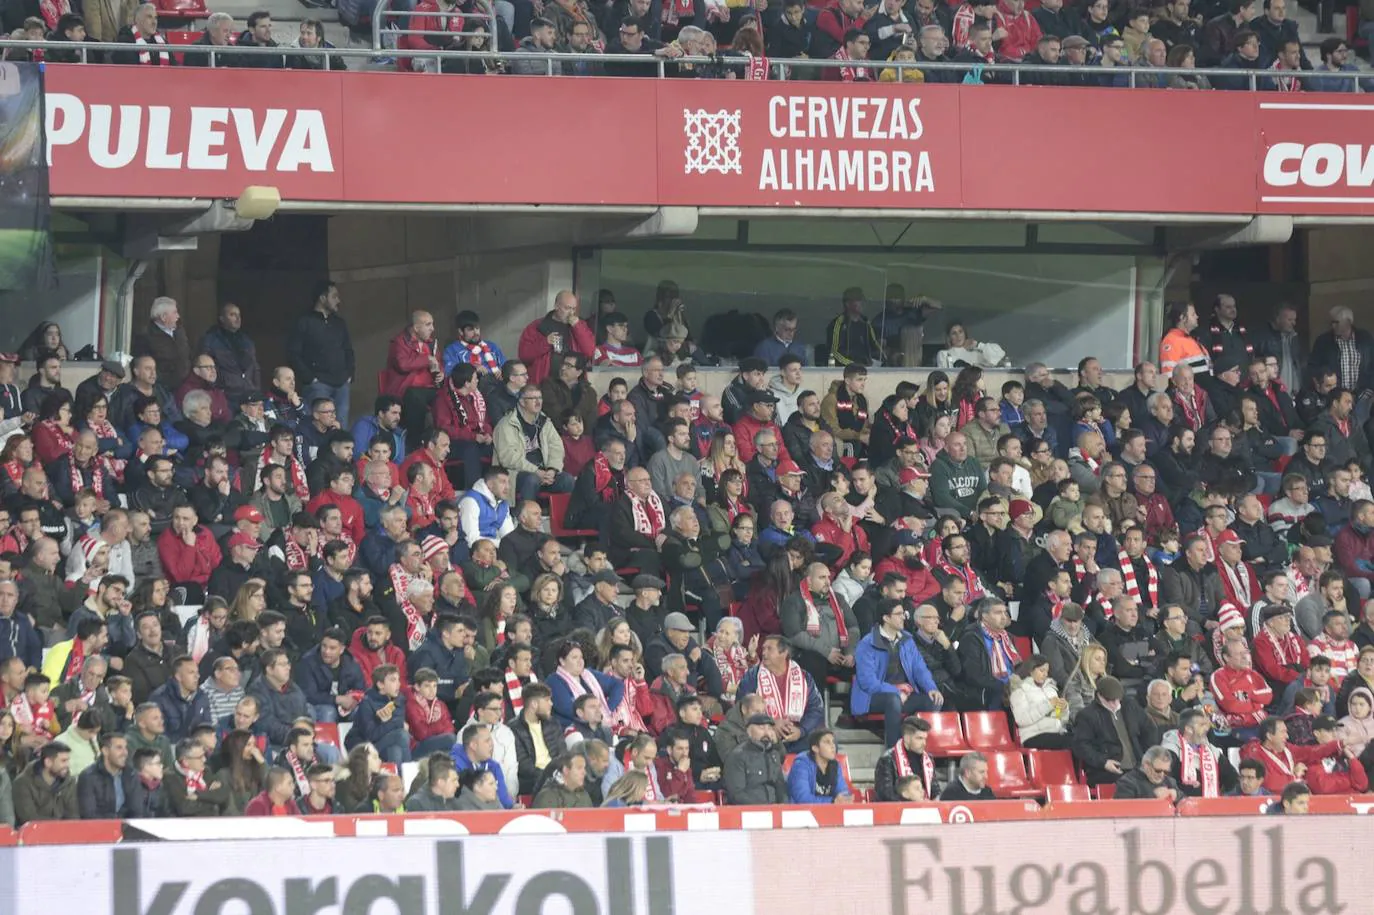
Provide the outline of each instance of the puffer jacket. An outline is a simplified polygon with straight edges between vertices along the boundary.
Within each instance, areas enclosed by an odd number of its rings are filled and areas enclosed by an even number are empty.
[[[1059,698],[1058,690],[1053,678],[1047,678],[1043,684],[1037,685],[1031,677],[1013,677],[1011,684],[1010,703],[1021,741],[1047,734],[1064,734],[1067,730],[1065,713],[1056,716],[1053,701]]]

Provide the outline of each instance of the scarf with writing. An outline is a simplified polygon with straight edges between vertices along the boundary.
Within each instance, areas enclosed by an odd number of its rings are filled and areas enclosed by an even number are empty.
[[[1274,91],[1285,92],[1298,92],[1303,91],[1303,84],[1298,78],[1290,76],[1281,77],[1277,76],[1271,79]],[[1277,60],[1268,68],[1275,71],[1286,71],[1291,72],[1292,68],[1285,66],[1282,60]],[[1247,343],[1246,348],[1248,352],[1252,352],[1252,347]],[[1237,325],[1238,330],[1244,331]]]
[[[649,730],[637,708],[637,699],[640,689],[647,688],[642,682],[638,682],[631,678],[625,678],[624,683],[624,690],[621,702],[611,713],[608,720],[613,733],[618,736],[628,731],[643,733]]]
[[[309,567],[309,557],[304,549],[296,541],[291,530],[285,538],[285,559],[288,571],[307,571]]]
[[[634,527],[635,532],[654,539],[665,528],[665,511],[661,500],[657,493],[651,491],[646,498],[641,499],[632,494],[628,494],[631,504]]]
[[[132,30],[135,45],[139,46],[138,60],[140,64],[149,64],[153,62],[153,56],[149,49],[149,45],[166,46],[166,40],[161,33],[155,33],[150,36],[144,35],[138,27],[134,26]],[[156,65],[161,66],[170,66],[172,62],[170,53],[165,50],[158,50]]]
[[[1075,585],[1080,584],[1088,573],[1084,560],[1075,552],[1071,558],[1071,575]]]
[[[850,66],[844,66],[840,68],[841,78],[844,82],[866,81],[870,79],[869,71],[865,68],[858,68]],[[847,61],[854,60],[842,46],[831,58],[840,61]]]
[[[1052,589],[1047,587],[1045,594],[1046,598],[1049,603],[1050,614],[1052,621],[1057,621],[1060,619],[1065,600],[1057,595]]]
[[[574,677],[560,665],[553,674],[567,685],[575,705],[575,700],[589,693],[597,698],[603,710],[603,714],[606,719],[612,717],[605,694],[597,678],[586,671],[579,677]]]
[[[1181,750],[1180,779],[1183,785],[1198,788],[1200,780],[1203,798],[1219,797],[1219,775],[1217,761],[1209,745],[1201,748],[1192,746],[1187,740],[1181,740]]]
[[[514,715],[518,716],[523,710],[523,685],[520,679],[511,669],[507,668],[503,676],[505,684],[507,697],[511,705]],[[538,682],[536,676],[531,672],[530,683]]]
[[[420,613],[408,596],[409,585],[414,581],[425,580],[407,572],[398,561],[390,566],[389,575],[394,594],[394,598],[405,616],[407,624],[407,637],[410,651],[416,650],[423,642],[428,628]]]
[[[662,0],[662,14],[661,19],[664,24],[677,24],[680,19],[692,19],[695,14],[694,4],[693,0]]]
[[[357,546],[350,535],[344,531],[333,534],[328,534],[322,531],[322,535],[317,540],[315,556],[323,561],[325,547],[332,541],[340,541],[347,545],[348,549],[349,564],[351,565],[356,556]]]
[[[289,765],[295,781],[297,790],[300,796],[307,796],[310,792],[309,782],[301,762],[293,751],[287,750],[284,755]]]
[[[207,618],[201,615],[190,630],[187,637],[187,651],[195,661],[199,662],[209,650],[211,638],[211,628]]]
[[[1020,655],[1010,637],[1005,630],[991,631],[985,624],[981,626],[982,634],[990,643],[989,651],[993,676],[1000,680],[1007,680],[1015,667],[1021,660]]]
[[[436,724],[441,720],[444,708],[442,701],[437,698],[429,701],[417,693],[414,693],[412,698],[417,703],[423,714],[424,721],[431,725]]]
[[[67,0],[39,0],[40,11],[48,30],[55,31],[62,16],[69,14],[71,10]]]
[[[803,579],[800,586],[801,595],[806,608],[806,630],[809,636],[816,637],[820,635],[821,627],[820,611],[815,602],[807,579]],[[830,608],[836,622],[839,644],[841,648],[848,647],[848,633],[844,618],[835,593],[832,589],[826,596]]]
[[[23,474],[27,468],[21,461],[16,459],[3,463],[3,470],[5,474],[16,489],[21,487]]]
[[[79,677],[83,667],[86,654],[84,644],[81,639],[75,638],[72,642],[72,646],[60,680],[63,684]]]
[[[752,81],[766,81],[768,78],[770,63],[768,57],[761,55],[755,56],[749,54],[749,60],[748,67],[746,71],[746,79]]]
[[[898,781],[915,774],[912,767],[904,744],[900,739],[892,748],[893,757]],[[925,794],[928,799],[934,797],[934,766],[932,756],[928,753],[921,753],[923,768],[921,776],[925,789]]]
[[[797,723],[802,719],[806,708],[807,690],[803,671],[797,663],[789,660],[787,670],[784,676],[785,683],[780,683],[777,677],[763,665],[758,666],[758,692],[764,703],[767,714],[775,719],[787,719]]]
[[[15,697],[8,708],[20,730],[28,734],[43,733],[54,734],[55,708],[50,700],[36,706],[30,704],[22,690]]]
[[[484,432],[487,427],[487,409],[484,396],[479,392],[474,392],[471,396],[463,395],[451,378],[446,387],[447,392],[461,428],[470,429],[476,432]],[[471,415],[469,409],[471,403]],[[475,424],[471,421],[475,418]]]
[[[54,438],[58,447],[58,456],[71,454],[73,445],[71,435],[66,431],[54,420],[44,420],[41,424]]]
[[[260,455],[257,469],[259,474],[254,485],[254,492],[262,488],[262,479],[260,475],[263,468],[270,464],[278,464],[286,469],[289,482],[297,497],[303,502],[308,502],[310,498],[310,492],[301,463],[291,456],[281,459],[276,456],[272,443],[270,441],[263,449]]]
[[[486,340],[480,340],[474,344],[464,341],[458,341],[460,345],[468,354],[468,363],[475,365],[483,365],[491,372],[495,372],[501,367],[494,350]]]
[[[1124,549],[1120,549],[1118,555],[1119,563],[1122,575],[1125,593],[1138,602],[1143,602],[1134,564]],[[1147,588],[1148,600],[1147,607],[1158,607],[1158,573],[1153,564],[1143,557],[1147,572]]]
[[[940,562],[938,568],[951,577],[956,577],[962,580],[966,585],[968,600],[970,604],[977,600],[987,596],[980,578],[970,563],[963,566],[956,566],[947,559]]]
[[[726,693],[733,691],[730,687],[737,687],[748,668],[750,660],[743,645],[735,643],[725,648],[718,641],[714,634],[707,641],[707,647],[711,652],[722,677]]]

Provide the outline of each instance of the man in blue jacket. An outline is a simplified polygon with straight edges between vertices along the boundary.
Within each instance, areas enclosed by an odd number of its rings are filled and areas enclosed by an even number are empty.
[[[319,645],[307,651],[293,669],[294,680],[304,694],[313,721],[331,723],[349,719],[361,700],[366,687],[362,669],[346,649],[348,637],[341,628],[333,627],[325,632]]]
[[[451,756],[456,767],[460,772],[475,769],[493,772],[497,786],[498,798],[504,809],[511,809],[515,804],[509,794],[502,766],[493,758],[494,742],[489,726],[478,721],[469,724],[462,730],[460,740],[451,751]]]
[[[383,761],[399,764],[411,761],[409,736],[405,726],[405,710],[406,698],[401,692],[401,680],[398,668],[392,665],[381,665],[374,670],[374,686],[365,695],[355,716],[355,721],[345,741],[349,750],[364,742],[372,743]]]
[[[412,675],[423,668],[432,669],[439,676],[437,697],[448,706],[451,714],[455,715],[459,690],[470,678],[469,666],[463,645],[464,636],[459,617],[449,614],[441,614],[421,645],[412,653],[408,661],[408,667]],[[474,622],[471,629],[476,630],[477,626]]]
[[[359,419],[352,428],[355,456],[367,455],[372,441],[379,436],[390,441],[393,448],[392,461],[399,466],[405,457],[405,432],[400,426],[401,412],[401,401],[395,397],[388,395],[381,395],[374,401],[374,413]]]
[[[188,736],[192,728],[200,724],[213,725],[208,698],[199,687],[199,674],[198,665],[193,658],[186,654],[175,658],[172,664],[172,676],[149,696],[149,701],[156,703],[162,711],[165,725],[165,736],[174,744]]]
[[[833,732],[825,727],[810,734],[808,752],[795,757],[787,778],[789,801],[795,804],[841,804],[852,803],[854,799],[838,760],[838,749]]]
[[[878,606],[880,618],[873,630],[862,638],[855,651],[855,676],[851,690],[851,710],[853,715],[880,714],[884,715],[884,745],[893,747],[901,738],[901,725],[904,718],[918,711],[940,710],[944,700],[911,635],[905,628],[907,611],[903,601],[885,598]]]
[[[39,669],[42,665],[44,642],[42,637],[36,632],[28,615],[16,613],[19,597],[18,586],[12,581],[0,582],[0,661],[17,656],[27,668]]]

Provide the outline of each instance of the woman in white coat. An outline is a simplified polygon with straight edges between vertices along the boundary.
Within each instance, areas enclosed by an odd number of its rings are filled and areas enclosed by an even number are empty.
[[[1070,744],[1067,732],[1067,700],[1059,696],[1057,686],[1051,677],[1049,660],[1043,655],[1036,654],[1020,664],[1011,680],[1010,703],[1022,746],[1033,749],[1048,750],[1069,749]]]

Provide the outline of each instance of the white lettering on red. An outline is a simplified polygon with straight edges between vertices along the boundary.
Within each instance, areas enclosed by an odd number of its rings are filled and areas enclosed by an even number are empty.
[[[812,96],[773,96],[769,102],[769,135],[780,143],[765,145],[759,163],[759,190],[788,191],[930,193],[936,189],[929,151],[887,144],[909,144],[924,137],[919,98],[900,100],[887,97]],[[785,141],[836,140],[883,144],[871,147],[831,150],[807,143]]]
[[[109,105],[84,103],[79,97],[65,93],[49,93],[46,98],[49,165],[54,148],[85,143],[92,164],[103,169],[118,169],[136,165],[152,170],[185,169],[211,171],[228,171],[231,155],[249,172],[335,172],[334,161],[322,110],[313,109],[261,109],[191,106],[174,120],[170,106]]]
[[[1374,185],[1374,148],[1355,144],[1318,143],[1307,145],[1289,142],[1274,143],[1267,151],[1263,166],[1263,177],[1266,184],[1272,187],[1291,187],[1328,188],[1340,185],[1353,188],[1368,188]]]

